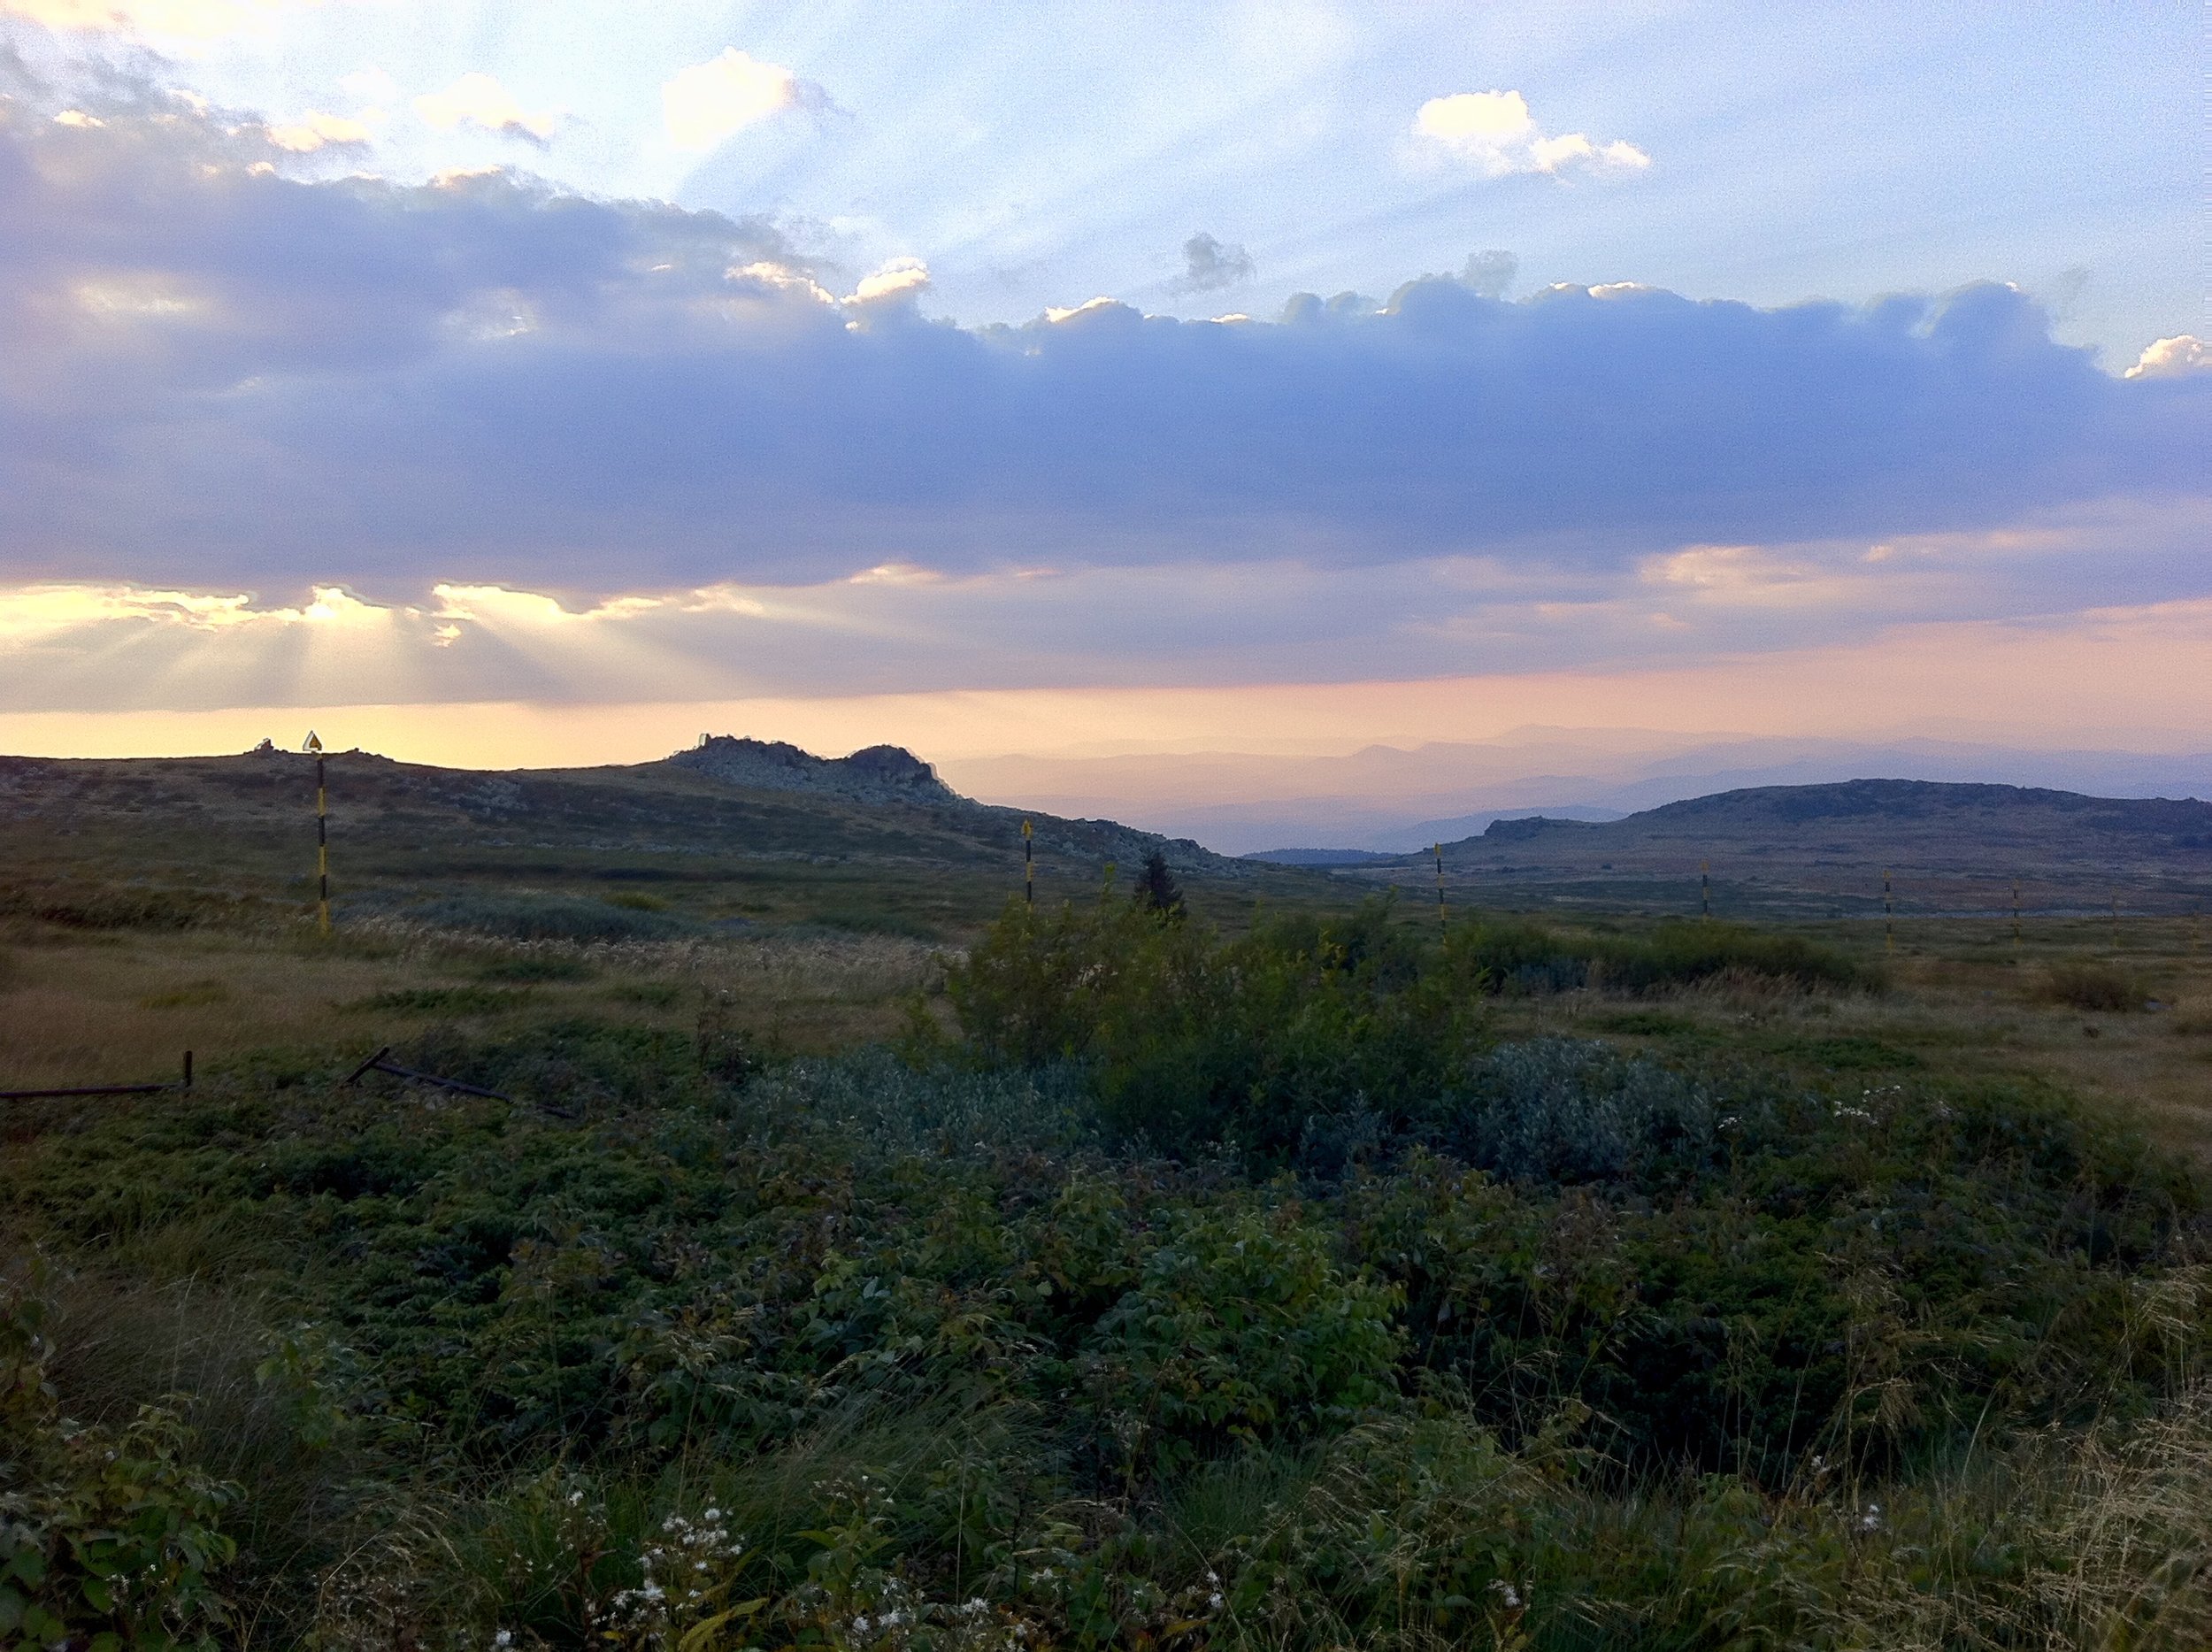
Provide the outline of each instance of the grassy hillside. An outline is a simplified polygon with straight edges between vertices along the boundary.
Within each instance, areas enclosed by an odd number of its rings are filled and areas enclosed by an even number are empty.
[[[1894,909],[1910,913],[2009,915],[2016,881],[2027,913],[2077,915],[2121,906],[2123,911],[2177,918],[2201,911],[2212,896],[2212,803],[2192,800],[2108,799],[2039,788],[1898,780],[1857,780],[1838,784],[1752,788],[1679,802],[1602,824],[1540,818],[1497,821],[1482,834],[1443,846],[1448,883],[1465,898],[1598,909],[1698,911],[1704,869],[1717,912],[1779,917],[1867,916],[1882,913],[1886,872]],[[1433,863],[1421,855],[1340,871],[1353,881],[1432,887]]]
[[[933,940],[972,933],[1022,884],[1021,813],[953,798],[917,801],[733,785],[680,760],[595,769],[498,772],[447,770],[345,751],[327,760],[334,887],[342,917],[415,914],[443,926],[594,939],[796,924]],[[122,760],[0,759],[0,862],[8,865],[8,909],[98,926],[116,921],[222,922],[296,913],[314,898],[313,762],[303,756],[271,752],[224,758]],[[1251,866],[1109,822],[1034,817],[1038,891],[1048,901],[1091,892],[1114,862],[1127,874],[1154,849],[1165,854],[1200,904],[1225,915],[1247,910],[1256,895],[1294,899],[1314,886],[1294,872]]]

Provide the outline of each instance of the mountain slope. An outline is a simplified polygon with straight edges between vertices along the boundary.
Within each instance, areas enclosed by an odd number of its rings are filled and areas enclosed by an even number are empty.
[[[474,910],[515,924],[531,899],[582,901],[635,914],[631,928],[663,931],[757,922],[808,922],[935,935],[969,929],[1023,887],[1022,812],[961,798],[908,752],[880,747],[833,761],[763,742],[723,740],[659,762],[588,769],[478,772],[405,764],[356,750],[327,759],[332,875],[341,913],[426,913],[458,921]],[[234,909],[296,909],[313,896],[313,761],[271,749],[230,757],[95,760],[0,758],[0,859],[10,870],[0,896],[16,910],[205,913]],[[1110,861],[1125,879],[1149,852],[1160,851],[1202,905],[1298,886],[1302,873],[1247,864],[1110,821],[1033,816],[1039,899],[1056,901],[1094,892]]]
[[[1985,910],[2008,899],[2011,881],[2020,880],[2030,905],[2085,910],[2108,905],[2119,890],[2155,909],[2180,911],[2212,895],[2212,803],[2189,799],[2111,799],[2045,788],[1893,780],[1860,780],[1832,784],[1745,788],[1666,804],[1611,822],[1535,818],[1494,821],[1485,833],[1443,846],[1448,876],[1463,885],[1593,903],[1696,903],[1702,867],[1738,909],[1803,903],[1840,911],[1878,903],[1886,872],[1895,897],[1924,909]],[[1433,864],[1417,854],[1337,874],[1414,886]]]

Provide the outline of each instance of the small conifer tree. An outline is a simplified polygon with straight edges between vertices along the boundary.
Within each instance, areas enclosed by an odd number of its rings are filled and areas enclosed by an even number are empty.
[[[1168,867],[1163,854],[1156,849],[1148,856],[1136,881],[1134,899],[1141,907],[1171,919],[1181,919],[1186,914],[1186,902]]]

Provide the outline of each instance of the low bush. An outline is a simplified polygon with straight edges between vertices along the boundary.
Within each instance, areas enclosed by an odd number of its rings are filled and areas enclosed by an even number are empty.
[[[1085,1352],[1091,1377],[1118,1441],[1184,1460],[1224,1441],[1298,1437],[1355,1418],[1395,1396],[1395,1289],[1337,1267],[1326,1233],[1304,1222],[1294,1206],[1269,1210],[1240,1210],[1181,1216],[1146,1260],[1131,1287],[1100,1320]]]
[[[472,894],[441,896],[408,904],[399,915],[430,926],[518,941],[563,940],[590,941],[663,939],[690,933],[692,926],[671,913],[635,908],[630,902],[651,897],[617,896],[609,901],[549,895],[504,895]]]
[[[579,959],[541,953],[531,953],[493,959],[480,965],[477,972],[482,980],[499,982],[528,983],[581,981],[593,979],[597,972],[591,965]]]
[[[25,881],[0,887],[0,917],[28,918],[69,928],[96,931],[133,929],[176,930],[233,926],[263,919],[274,911],[294,911],[260,899],[210,889],[180,889],[132,883],[40,885]]]
[[[1642,934],[1594,937],[1590,943],[1592,984],[1639,992],[1734,975],[1758,977],[1801,988],[1863,989],[1881,986],[1881,972],[1806,938],[1736,924],[1709,921],[1663,922]]]
[[[2048,1002],[2087,1011],[2115,1012],[2138,1010],[2143,1007],[2147,995],[2142,983],[2130,972],[2118,966],[2092,960],[2080,960],[2051,964],[2046,971],[2035,995]]]
[[[1451,1114],[1463,1149],[1467,1117],[1484,1113],[1496,1129],[1522,1133],[1517,1148],[1499,1138],[1475,1150],[1475,1162],[1502,1166],[1537,1151],[1526,1132],[1567,1126],[1535,1123],[1532,1100],[1510,1118],[1483,1099],[1499,1076],[1478,1069],[1488,1027],[1484,999],[1501,993],[1552,992],[1598,982],[1636,992],[1744,973],[1797,988],[1869,985],[1871,979],[1845,957],[1797,939],[1722,925],[1661,925],[1646,935],[1573,935],[1530,923],[1480,920],[1460,924],[1440,944],[1394,922],[1388,903],[1371,903],[1345,919],[1278,919],[1234,941],[1132,902],[1104,899],[1041,915],[1018,904],[947,978],[966,1060],[979,1064],[1078,1061],[1092,1076],[1102,1120],[1120,1138],[1183,1154],[1218,1141],[1276,1162],[1340,1168],[1381,1136],[1403,1133],[1419,1119]],[[1589,1118],[1598,1133],[1631,1127]],[[1593,1146],[1600,1156],[1628,1149]]]
[[[232,1618],[219,1588],[219,1575],[235,1556],[235,1543],[218,1528],[220,1516],[240,1493],[195,1465],[195,1437],[169,1407],[146,1406],[119,1428],[81,1425],[65,1417],[46,1372],[51,1350],[43,1333],[43,1305],[19,1289],[0,1287],[0,1643],[26,1648],[59,1646],[215,1648]]]
[[[495,1014],[520,1010],[532,1001],[527,991],[506,990],[478,986],[399,988],[370,995],[342,1006],[349,1010],[372,1013],[463,1016]]]

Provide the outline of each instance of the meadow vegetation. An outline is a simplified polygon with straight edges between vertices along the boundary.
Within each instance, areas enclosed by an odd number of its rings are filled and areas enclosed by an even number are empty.
[[[329,945],[246,928],[199,935],[17,919],[0,982],[8,1013],[104,993],[146,1026],[238,1027],[189,1093],[13,1106],[0,1172],[0,1645],[758,1648],[2186,1648],[2212,1643],[2212,1225],[2201,1169],[2017,1049],[2060,1034],[2098,1052],[2154,1035],[2201,1067],[2194,1001],[2130,964],[2126,1002],[2087,1001],[2039,963],[1978,1011],[1924,987],[1926,966],[1774,929],[1702,923],[1604,926],[1365,908],[1265,915],[1227,934],[1165,900],[1111,894],[1007,913],[963,952],[885,936],[702,938],[642,926],[590,938],[390,918]],[[405,1064],[501,1092],[498,1101],[345,1072],[384,1041]],[[59,1041],[0,1057],[83,1080]]]

